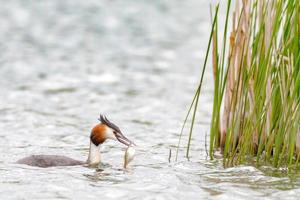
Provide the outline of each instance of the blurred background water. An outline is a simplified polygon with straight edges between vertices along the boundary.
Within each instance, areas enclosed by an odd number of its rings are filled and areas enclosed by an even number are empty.
[[[198,120],[189,161],[184,158],[184,148],[180,152],[178,162],[174,162],[175,147],[177,143],[180,129],[199,77],[210,29],[209,1],[201,0],[172,1],[162,0],[126,0],[70,0],[32,1],[12,0],[1,1],[0,14],[0,199],[184,199],[251,199],[255,198],[272,199],[282,198],[297,199],[300,183],[298,174],[289,176],[280,171],[276,173],[268,168],[257,169],[253,167],[242,166],[234,168],[223,169],[221,161],[207,159],[205,149],[205,134],[209,132],[210,111],[212,104],[212,77],[210,72],[206,74],[198,115]],[[38,168],[15,164],[16,160],[32,154],[51,154],[64,155],[81,160],[87,159],[90,130],[97,122],[100,113],[106,114],[109,119],[118,125],[127,137],[131,139],[138,145],[137,154],[128,171],[122,171],[124,148],[121,144],[111,141],[104,144],[102,148],[102,159],[108,166],[100,170],[80,166],[72,167]],[[168,162],[170,148],[172,152],[172,162]],[[186,136],[181,145],[186,146]]]

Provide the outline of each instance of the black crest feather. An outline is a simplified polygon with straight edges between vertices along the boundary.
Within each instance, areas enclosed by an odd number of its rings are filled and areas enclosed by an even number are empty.
[[[101,123],[106,125],[116,131],[120,133],[121,133],[121,132],[118,126],[117,126],[113,123],[109,121],[106,117],[107,116],[103,116],[105,115],[100,114],[100,118],[98,119]]]

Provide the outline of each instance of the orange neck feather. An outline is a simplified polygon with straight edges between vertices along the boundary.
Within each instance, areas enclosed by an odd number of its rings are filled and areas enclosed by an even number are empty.
[[[97,147],[100,143],[101,144],[107,139],[106,136],[106,132],[107,128],[106,125],[102,124],[99,124],[97,125],[92,129],[90,138],[94,145],[95,144]]]

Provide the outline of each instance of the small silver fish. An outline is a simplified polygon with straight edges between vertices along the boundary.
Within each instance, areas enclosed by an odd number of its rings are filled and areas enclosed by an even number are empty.
[[[133,160],[135,154],[135,150],[134,145],[133,147],[132,145],[128,147],[125,152],[124,159],[124,166],[125,170],[127,168],[129,163]]]

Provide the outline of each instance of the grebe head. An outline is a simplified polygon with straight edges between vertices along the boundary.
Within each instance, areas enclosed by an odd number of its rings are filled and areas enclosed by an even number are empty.
[[[90,145],[90,150],[88,160],[87,162],[90,164],[97,164],[100,162],[100,158],[99,145],[103,143],[108,139],[116,140],[123,144],[127,146],[134,145],[134,143],[124,136],[118,126],[117,126],[108,120],[105,116],[101,115],[99,119],[100,123],[93,127],[90,137],[91,142]]]
[[[129,146],[134,143],[124,136],[118,126],[117,126],[108,120],[105,116],[101,115],[100,114],[99,122],[100,120],[100,124],[98,124],[92,129],[90,138],[93,143],[97,146],[100,144],[102,144],[106,139],[110,139],[119,141],[119,142],[125,144],[123,145]]]

